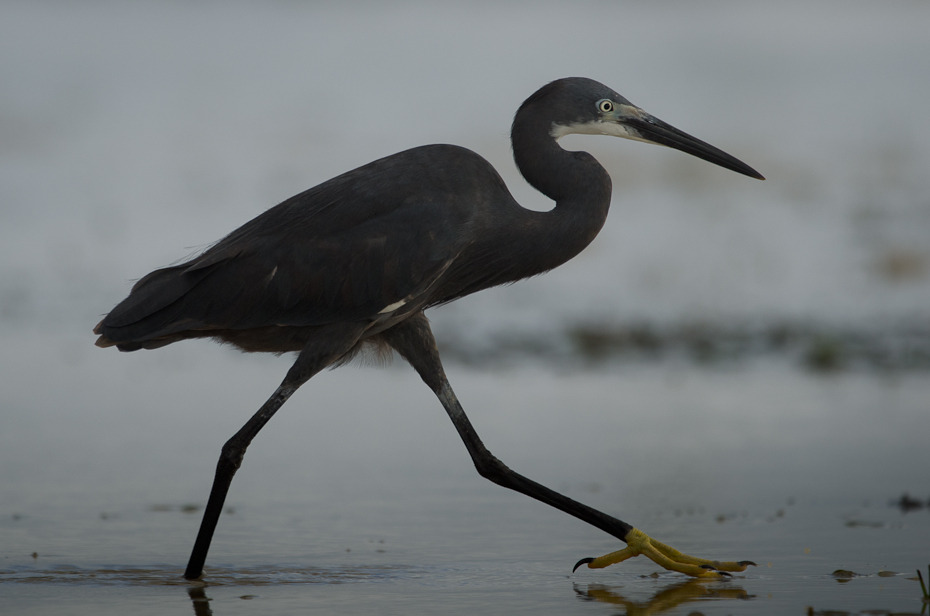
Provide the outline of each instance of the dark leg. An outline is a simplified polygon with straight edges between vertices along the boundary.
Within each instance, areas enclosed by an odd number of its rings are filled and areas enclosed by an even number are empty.
[[[524,494],[561,510],[590,524],[622,540],[634,528],[628,524],[556,492],[515,472],[498,459],[485,447],[469,420],[446,378],[428,322],[422,313],[382,334],[389,344],[409,362],[438,397],[447,412],[464,443],[479,473],[484,477],[497,484]]]
[[[289,383],[285,380],[252,418],[229,440],[223,446],[216,469],[214,481],[196,540],[184,575],[186,579],[192,580],[201,577],[206,558],[232,479],[242,462],[246,449],[254,437],[274,414],[297,389],[301,383]]]
[[[321,335],[315,338],[300,354],[281,384],[272,395],[238,432],[223,445],[217,466],[214,481],[198,534],[184,575],[186,579],[192,580],[201,577],[209,548],[233,477],[241,464],[248,445],[275,413],[300,386],[321,370],[337,361],[353,348],[364,330],[360,327],[346,327],[338,330],[321,331]]]
[[[472,426],[446,378],[434,339],[425,316],[421,312],[382,334],[385,340],[410,363],[437,396],[450,417],[480,474],[498,485],[517,491],[556,508],[588,523],[629,544],[625,549],[597,559],[584,559],[576,565],[587,564],[592,567],[603,567],[636,555],[644,554],[666,568],[697,576],[718,576],[720,570],[742,571],[749,562],[725,563],[689,557],[666,545],[656,542],[629,524],[558,493],[515,472],[489,452]]]

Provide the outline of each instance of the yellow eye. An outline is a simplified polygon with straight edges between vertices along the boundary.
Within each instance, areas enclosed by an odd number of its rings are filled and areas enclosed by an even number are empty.
[[[607,113],[612,111],[614,107],[613,102],[607,99],[601,99],[597,104],[598,109],[603,113]]]

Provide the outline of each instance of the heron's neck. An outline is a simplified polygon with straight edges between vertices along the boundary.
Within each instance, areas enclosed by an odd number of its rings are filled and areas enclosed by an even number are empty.
[[[550,134],[548,126],[524,126],[518,119],[513,126],[512,137],[515,162],[526,180],[535,188],[556,202],[555,208],[547,212],[526,211],[527,222],[534,231],[535,245],[544,254],[537,254],[540,263],[551,269],[573,257],[590,243],[601,229],[607,217],[611,194],[611,180],[605,169],[589,153],[565,151]]]

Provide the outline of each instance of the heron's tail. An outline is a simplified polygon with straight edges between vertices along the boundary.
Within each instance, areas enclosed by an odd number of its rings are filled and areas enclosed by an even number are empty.
[[[196,320],[184,315],[178,306],[182,299],[206,277],[212,268],[191,269],[189,263],[156,270],[139,280],[133,287],[128,297],[121,302],[94,327],[94,333],[99,335],[95,344],[100,347],[116,346],[121,351],[158,348],[192,336],[189,331],[201,325]]]

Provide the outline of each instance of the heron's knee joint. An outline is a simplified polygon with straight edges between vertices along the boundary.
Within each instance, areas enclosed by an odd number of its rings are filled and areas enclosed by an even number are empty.
[[[481,476],[495,483],[500,483],[503,478],[507,476],[510,470],[506,465],[493,455],[488,454],[474,460],[476,469]]]
[[[243,460],[246,449],[232,440],[224,444],[221,450],[219,461],[220,466],[228,466],[237,471]]]

